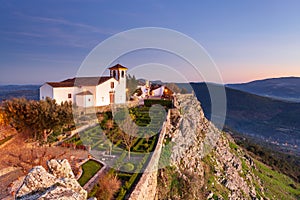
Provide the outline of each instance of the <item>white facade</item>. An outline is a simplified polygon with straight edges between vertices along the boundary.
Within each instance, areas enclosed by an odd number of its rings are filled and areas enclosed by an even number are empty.
[[[163,86],[160,87],[156,89],[152,90],[152,96],[159,97],[161,97],[163,95],[165,87]]]
[[[57,103],[61,104],[59,103],[66,101],[72,101],[70,102],[74,103],[76,99],[75,98],[75,94],[76,94],[75,90],[77,90],[73,87],[67,87],[69,88],[65,87],[67,88],[53,88],[53,99],[55,99]]]
[[[65,101],[70,101],[80,107],[105,106],[114,103],[118,104],[122,104],[126,103],[126,72],[127,68],[119,65],[109,68],[111,72],[109,77],[80,77],[79,85],[74,81],[77,79],[68,79],[64,81],[60,82],[50,82],[46,83],[40,87],[40,100],[44,100],[48,97],[55,99],[58,104]],[[95,80],[97,81],[95,84]]]
[[[94,105],[94,96],[91,94],[87,94],[89,95],[76,95],[76,105],[80,107],[93,107]]]
[[[109,105],[111,103],[110,94],[115,92],[115,88],[118,84],[118,81],[115,79],[113,78],[101,84],[96,86],[96,102],[95,106],[100,106]],[[112,89],[112,82],[114,87]],[[125,95],[125,89],[124,91],[124,97]],[[125,103],[127,101],[125,101],[121,103]],[[118,103],[114,101],[113,103]]]
[[[126,69],[119,69],[119,74],[118,83],[115,88],[115,103],[118,104],[123,104],[121,103],[126,102]]]
[[[62,87],[56,88],[58,87],[53,87],[47,83],[46,83],[40,87],[40,100],[44,100],[47,98],[45,97],[50,97],[51,99],[55,99],[58,104],[59,104],[62,102],[68,101],[75,102],[75,88],[73,87]]]
[[[53,87],[46,83],[44,84],[40,87],[40,100],[45,100],[47,96],[48,98],[49,96],[52,100],[53,98]]]

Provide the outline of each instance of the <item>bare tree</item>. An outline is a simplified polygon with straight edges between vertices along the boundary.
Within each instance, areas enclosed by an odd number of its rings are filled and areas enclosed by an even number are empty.
[[[127,149],[128,153],[128,158],[130,161],[130,150],[131,148],[134,144],[137,137],[138,129],[137,125],[133,122],[130,116],[128,115],[124,120],[119,123],[121,124],[119,124],[123,132],[121,132],[122,139]]]

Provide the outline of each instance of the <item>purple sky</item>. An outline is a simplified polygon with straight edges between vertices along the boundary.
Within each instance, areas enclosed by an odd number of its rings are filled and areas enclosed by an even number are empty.
[[[194,39],[204,47],[218,67],[222,77],[226,83],[241,82],[271,77],[294,76],[300,77],[300,1],[279,1],[275,0],[263,1],[256,0],[242,1],[235,0],[231,1],[192,1],[188,3],[184,1],[124,1],[66,0],[22,1],[0,0],[0,66],[1,70],[0,79],[0,84],[40,84],[46,81],[58,81],[76,75],[78,69],[84,59],[96,45],[115,34],[129,29],[141,27],[160,27],[172,29],[183,33]],[[142,55],[137,53],[119,59],[120,63],[130,68],[139,60],[143,63],[143,58],[156,57],[155,53]],[[168,75],[158,77],[164,81],[172,81]],[[167,59],[169,55],[158,55],[159,59]]]

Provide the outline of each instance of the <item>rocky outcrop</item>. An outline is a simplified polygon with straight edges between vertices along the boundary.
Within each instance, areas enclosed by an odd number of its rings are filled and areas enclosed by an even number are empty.
[[[211,158],[214,162],[214,174],[216,181],[226,187],[230,191],[228,195],[229,199],[256,199],[257,194],[256,194],[255,185],[254,187],[253,180],[257,178],[251,173],[244,174],[242,167],[242,159],[244,159],[242,153],[239,155],[232,150],[229,145],[229,141],[227,137],[231,137],[229,136],[225,137],[225,135],[221,135],[216,145],[216,147]],[[243,164],[248,166],[246,168],[250,168],[247,162]]]
[[[28,200],[39,199],[45,199],[49,200],[53,199],[83,200],[87,198],[87,192],[82,188],[74,177],[75,177],[67,160],[50,160],[47,164],[49,168],[50,173],[45,170],[42,166],[37,166],[32,169],[25,178],[23,183],[16,193],[16,199]]]
[[[205,117],[199,101],[198,101],[194,95],[177,95],[176,98],[175,105],[179,111],[177,115],[179,114],[178,119],[179,117],[178,123],[172,125],[174,126],[169,134],[171,135],[172,141],[175,144],[172,150],[171,161],[172,159],[172,164],[180,168],[196,172],[202,173],[203,169],[201,163],[202,158],[206,155],[212,150],[216,143],[216,142],[220,135],[220,133]]]
[[[194,95],[177,95],[175,103],[178,112],[173,112],[171,127],[169,127],[169,131],[166,135],[172,139],[173,146],[170,165],[176,168],[176,173],[179,174],[179,179],[186,180],[192,177],[197,177],[198,183],[197,191],[202,191],[201,197],[196,191],[191,189],[189,199],[201,199],[205,198],[210,199],[259,199],[263,193],[263,189],[258,178],[248,170],[254,167],[252,162],[247,157],[238,147],[234,151],[229,144],[235,145],[234,141],[230,141],[230,137],[220,131],[209,121],[205,117],[200,103]],[[163,183],[159,185],[167,185],[167,177],[164,178],[163,169],[158,177]],[[256,188],[260,189],[260,196],[257,195]],[[157,188],[163,190],[167,188]]]
[[[60,160],[52,159],[47,162],[47,165],[51,174],[58,178],[72,178],[74,179],[75,177],[71,168],[71,167],[66,159],[62,160]]]

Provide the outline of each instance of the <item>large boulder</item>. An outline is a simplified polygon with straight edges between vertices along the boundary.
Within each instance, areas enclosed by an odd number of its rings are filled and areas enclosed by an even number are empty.
[[[47,162],[47,165],[49,169],[50,173],[51,173],[58,178],[75,178],[74,174],[68,161],[69,160],[63,159],[65,160],[60,160],[52,159]]]
[[[26,177],[25,178],[23,183],[17,192],[17,197],[20,197],[25,196],[29,194],[42,192],[42,194],[45,190],[45,189],[49,188],[55,184],[57,179],[56,177],[51,174],[50,174],[41,166],[37,166],[30,170],[30,171]]]
[[[87,199],[87,193],[79,184],[75,178],[70,166],[67,160],[51,160],[47,163],[49,168],[50,173],[45,170],[42,166],[37,166],[32,169],[25,178],[23,183],[16,193],[16,199],[29,200],[38,199],[40,200],[45,199],[49,200],[66,199],[70,200],[74,199],[79,200],[83,200]]]

